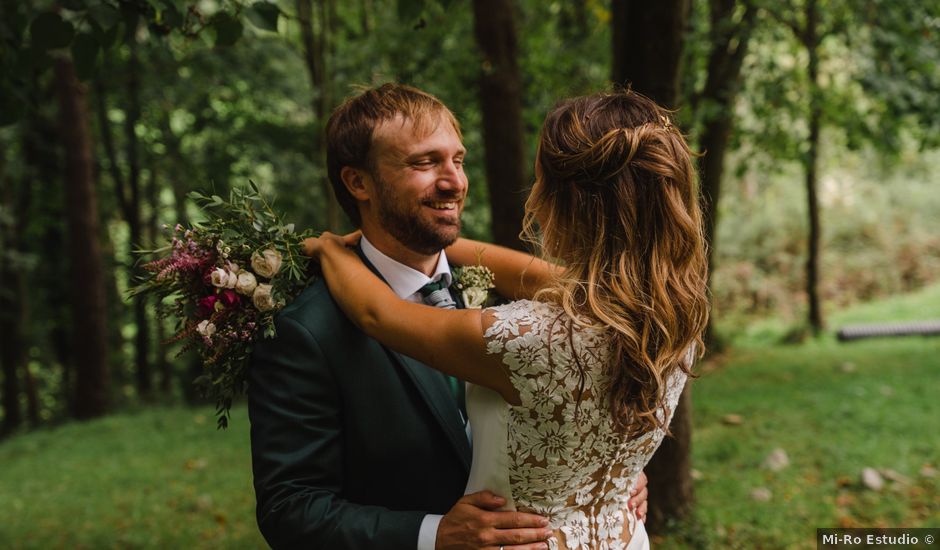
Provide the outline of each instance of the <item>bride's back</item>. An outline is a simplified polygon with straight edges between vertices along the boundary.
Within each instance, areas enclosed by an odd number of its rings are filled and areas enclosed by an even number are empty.
[[[474,436],[474,461],[468,493],[484,487],[511,496],[510,507],[548,517],[560,548],[598,547],[602,542],[615,549],[628,542],[635,529],[635,518],[626,505],[633,485],[665,434],[658,428],[638,437],[629,437],[614,424],[609,405],[610,380],[605,367],[610,358],[610,331],[605,328],[574,323],[559,305],[523,300],[484,311],[484,326],[488,352],[500,355],[514,387],[518,390],[521,404],[514,407],[479,388],[471,388],[468,397]],[[666,386],[666,415],[670,417],[686,378],[685,373],[678,368]],[[499,424],[506,426],[505,434],[499,431]]]

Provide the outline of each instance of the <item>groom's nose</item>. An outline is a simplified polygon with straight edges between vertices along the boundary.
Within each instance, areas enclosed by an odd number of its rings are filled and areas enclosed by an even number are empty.
[[[450,160],[443,162],[436,183],[438,190],[462,193],[465,189],[467,185],[467,181],[463,174],[462,169],[458,164]]]

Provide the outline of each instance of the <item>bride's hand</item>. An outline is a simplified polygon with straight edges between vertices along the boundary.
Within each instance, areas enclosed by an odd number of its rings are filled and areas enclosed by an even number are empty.
[[[361,231],[358,230],[349,234],[342,236],[325,231],[318,237],[312,237],[308,238],[303,241],[303,253],[317,261],[330,249],[340,250],[355,246],[359,241],[361,237]]]

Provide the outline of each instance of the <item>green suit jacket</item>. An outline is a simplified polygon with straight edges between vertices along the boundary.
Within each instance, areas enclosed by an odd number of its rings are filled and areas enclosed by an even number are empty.
[[[458,408],[443,375],[414,360],[387,349],[358,330],[339,309],[321,278],[278,315],[276,322],[277,337],[257,343],[250,372],[248,392],[252,458],[258,525],[272,548],[377,549],[415,549],[422,520],[427,513],[445,514],[462,495],[469,472],[471,452]]]

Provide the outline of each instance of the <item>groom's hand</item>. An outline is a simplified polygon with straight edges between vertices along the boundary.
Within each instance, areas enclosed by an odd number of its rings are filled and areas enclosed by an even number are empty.
[[[545,541],[552,535],[547,519],[537,515],[517,512],[495,511],[506,503],[504,499],[487,490],[463,496],[442,519],[438,527],[435,550],[478,549],[484,548],[496,550],[502,547],[520,550],[547,550],[548,546]]]
[[[631,493],[631,497],[628,503],[629,510],[635,511],[638,520],[645,522],[648,508],[648,479],[645,472],[641,472],[637,480],[635,487]]]

